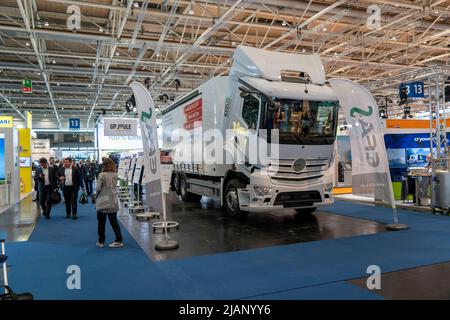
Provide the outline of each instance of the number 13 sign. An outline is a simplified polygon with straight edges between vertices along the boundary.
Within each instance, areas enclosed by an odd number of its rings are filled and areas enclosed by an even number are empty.
[[[80,119],[78,118],[73,118],[69,119],[69,129],[74,130],[79,130],[80,128]]]

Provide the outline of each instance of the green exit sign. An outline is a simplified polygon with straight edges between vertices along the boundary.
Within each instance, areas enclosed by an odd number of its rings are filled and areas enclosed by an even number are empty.
[[[25,93],[32,93],[32,81],[28,79],[26,79],[22,81],[22,92]]]

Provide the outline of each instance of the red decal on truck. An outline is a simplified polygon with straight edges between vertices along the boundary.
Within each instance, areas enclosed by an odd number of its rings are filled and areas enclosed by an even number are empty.
[[[200,99],[184,107],[185,120],[184,127],[185,130],[191,130],[195,128],[196,127],[201,126],[202,118],[202,99]]]

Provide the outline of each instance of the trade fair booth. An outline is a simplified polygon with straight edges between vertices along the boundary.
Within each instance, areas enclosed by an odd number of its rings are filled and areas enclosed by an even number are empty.
[[[21,184],[20,173],[19,150],[19,138],[18,129],[14,127],[12,117],[6,117],[2,116],[0,119],[0,213],[3,208],[20,201],[20,188]]]

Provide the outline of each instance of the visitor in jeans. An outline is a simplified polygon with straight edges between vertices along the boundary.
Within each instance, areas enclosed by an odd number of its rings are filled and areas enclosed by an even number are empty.
[[[115,189],[117,184],[118,178],[116,171],[116,164],[109,158],[104,160],[102,167],[102,171],[99,175],[96,187],[96,191],[98,202],[95,203],[100,203],[104,199],[110,199],[111,203],[111,209],[97,210],[98,230],[98,241],[96,245],[101,248],[104,248],[105,236],[105,231],[106,219],[108,219],[115,234],[115,241],[108,246],[112,248],[118,248],[124,246],[122,238],[121,231],[117,218],[118,205],[117,196],[115,193]]]

